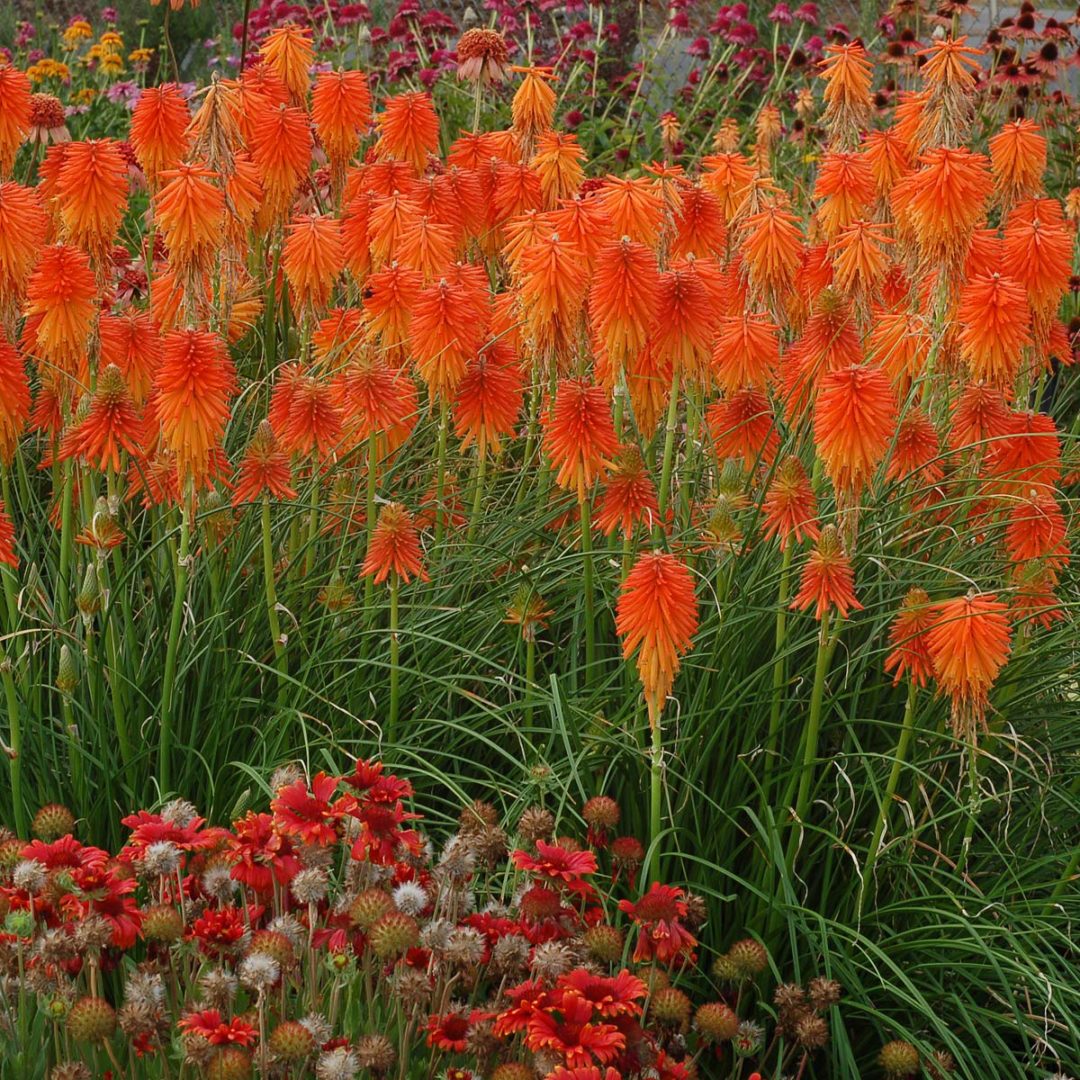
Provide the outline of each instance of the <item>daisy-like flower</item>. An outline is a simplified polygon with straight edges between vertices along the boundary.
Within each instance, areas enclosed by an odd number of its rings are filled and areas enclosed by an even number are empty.
[[[47,227],[47,219],[35,190],[11,181],[0,183],[0,318],[7,319],[22,301],[33,266],[44,244]]]
[[[591,1002],[597,1015],[607,1018],[622,1016],[640,1016],[642,1009],[640,1002],[647,996],[648,990],[646,983],[623,968],[614,977],[595,974],[583,968],[578,968],[558,979],[555,991],[570,990]]]
[[[638,931],[637,941],[633,957],[634,963],[653,962],[667,966],[679,963],[692,963],[697,940],[683,924],[688,915],[686,895],[682,889],[655,882],[638,901],[621,900],[618,907],[632,919]]]
[[[863,610],[854,592],[854,572],[849,558],[845,553],[835,526],[829,525],[823,529],[815,547],[811,552],[804,567],[800,581],[800,587],[790,606],[793,610],[804,611],[813,608],[815,618],[820,622],[828,611],[834,610],[845,620],[852,611]]]
[[[2,500],[0,500],[0,564],[5,564],[18,570],[19,560],[15,547],[15,536],[13,524],[7,513]]]
[[[111,469],[115,474],[121,471],[121,455],[124,451],[135,457],[141,456],[142,422],[133,403],[126,383],[119,369],[111,364],[99,376],[88,415],[64,435],[60,445],[59,459],[78,458],[102,473]]]
[[[933,662],[927,643],[927,632],[935,623],[935,611],[925,590],[914,586],[906,595],[900,611],[894,619],[889,632],[889,642],[892,647],[884,662],[885,671],[894,675],[894,686],[909,677],[916,686],[925,687],[933,674]]]
[[[267,35],[260,48],[260,55],[266,67],[276,75],[289,92],[292,105],[303,105],[306,100],[309,86],[309,72],[314,62],[314,50],[309,30],[289,21],[273,27]]]
[[[255,1043],[258,1033],[257,1028],[238,1017],[226,1021],[218,1009],[206,1009],[188,1014],[180,1019],[177,1026],[183,1033],[203,1039],[212,1046],[250,1046]]]
[[[31,413],[31,392],[24,361],[18,350],[5,339],[0,332],[0,466],[10,466],[19,442]]]
[[[309,787],[303,778],[281,788],[271,803],[275,828],[284,835],[294,838],[304,844],[325,847],[338,842],[341,823],[355,808],[355,800],[350,794],[335,798],[340,778],[320,772],[313,777]]]
[[[202,482],[212,465],[211,453],[219,444],[230,415],[229,402],[236,385],[234,368],[224,344],[216,334],[196,330],[176,330],[165,335],[162,345],[162,359],[155,378],[155,413],[161,424],[164,445],[175,454],[180,477]]]
[[[130,131],[130,140],[136,159],[152,191],[157,189],[159,176],[163,171],[175,169],[186,156],[190,145],[189,125],[191,119],[187,103],[179,87],[171,82],[154,87],[146,87],[142,92],[132,112]]]
[[[19,148],[29,134],[31,125],[31,83],[26,73],[8,64],[0,64],[0,181],[6,180],[11,175]]]
[[[556,473],[556,483],[562,488],[575,492],[579,501],[583,502],[596,480],[603,478],[620,446],[614,428],[608,396],[603,388],[578,379],[564,379],[558,383],[554,400],[544,418],[544,449]]]
[[[817,518],[817,503],[809,478],[800,460],[792,455],[780,461],[764,498],[762,509],[764,523],[763,534],[767,540],[778,536],[781,550],[785,550],[791,542],[800,543],[805,539],[817,540],[820,534]]]
[[[559,999],[533,1012],[528,1022],[524,1045],[535,1052],[545,1050],[558,1056],[571,1068],[585,1067],[597,1061],[604,1064],[615,1059],[626,1044],[626,1038],[616,1025],[597,1021],[593,1003],[569,989],[559,993]]]
[[[681,656],[689,650],[698,626],[698,611],[692,575],[687,567],[671,554],[654,551],[639,558],[623,583],[616,609],[616,631],[621,639],[623,656],[626,661],[637,651],[637,666],[652,724],[657,723],[681,664]]]
[[[422,92],[407,92],[387,99],[383,111],[376,119],[379,135],[376,151],[379,156],[410,163],[416,175],[421,175],[426,168],[429,154],[438,154],[439,121],[429,94]]]
[[[995,594],[971,594],[943,602],[937,606],[935,623],[927,633],[926,644],[933,663],[935,677],[941,690],[951,698],[954,730],[959,737],[970,740],[984,720],[989,701],[988,692],[1011,653],[1011,634],[1006,605],[998,601]]]
[[[595,526],[610,537],[618,528],[626,539],[632,538],[636,524],[642,524],[647,530],[660,519],[656,488],[637,446],[625,446],[621,451],[616,466],[607,480],[594,521]]]
[[[330,161],[332,171],[341,181],[348,163],[358,150],[361,136],[370,127],[372,116],[372,102],[366,73],[356,70],[347,71],[339,70],[323,72],[316,77],[311,99],[311,113],[317,133]]]
[[[543,196],[545,209],[552,210],[576,194],[585,178],[582,162],[587,158],[575,135],[550,130],[541,133],[537,139],[536,150],[531,162],[531,167],[538,175]]]
[[[110,138],[65,144],[66,149],[57,179],[57,194],[60,217],[66,240],[90,254],[98,263],[104,263],[116,237],[127,206],[128,180],[127,165],[116,142]]]
[[[505,36],[498,30],[476,27],[465,31],[456,45],[457,78],[477,84],[486,85],[505,81],[510,70],[508,45]]]
[[[340,222],[336,218],[319,214],[302,214],[294,217],[290,222],[282,249],[281,264],[293,295],[297,309],[320,313],[328,304],[334,283],[344,267]]]
[[[240,462],[232,500],[234,506],[257,501],[265,494],[277,500],[296,499],[296,492],[291,486],[291,470],[288,457],[279,445],[269,420],[263,420],[259,425]]]
[[[471,362],[455,391],[454,408],[455,433],[461,438],[463,450],[475,441],[480,455],[485,454],[489,447],[496,455],[501,451],[501,438],[513,435],[522,408],[523,378],[520,367],[514,359],[502,360],[497,354],[497,348],[483,352]]]
[[[895,432],[897,417],[896,398],[888,379],[881,369],[873,365],[853,365],[823,376],[814,412],[814,432],[815,444],[835,487],[857,494],[868,481],[886,454]]]
[[[30,351],[68,374],[74,374],[83,359],[97,309],[97,289],[94,274],[87,256],[76,248],[62,244],[49,247],[42,251],[27,285],[27,321],[23,336],[29,337]]]
[[[425,581],[429,580],[423,564],[418,532],[408,511],[399,503],[389,503],[382,506],[362,569],[363,576],[372,576],[375,584],[383,584],[393,573],[401,582],[408,584],[413,577]]]
[[[597,862],[595,854],[589,850],[572,851],[559,845],[536,840],[536,856],[522,850],[514,850],[512,858],[516,867],[574,891],[584,884],[581,879],[596,872]]]

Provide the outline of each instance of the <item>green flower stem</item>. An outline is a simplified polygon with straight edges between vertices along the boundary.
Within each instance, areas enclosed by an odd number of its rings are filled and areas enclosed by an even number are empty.
[[[583,565],[583,583],[585,618],[586,668],[585,678],[586,684],[591,680],[596,657],[595,640],[595,607],[594,584],[593,551],[590,506],[587,498],[583,493],[579,499],[581,542]]]
[[[771,795],[771,782],[778,750],[779,733],[783,707],[784,691],[786,683],[786,658],[784,654],[787,634],[788,604],[790,592],[791,567],[794,553],[794,543],[789,543],[783,553],[778,595],[774,645],[774,655],[772,675],[772,699],[764,765],[764,778],[762,788],[762,798],[768,805]]]
[[[158,773],[162,792],[171,791],[171,754],[173,738],[175,684],[180,633],[183,619],[183,611],[189,576],[188,564],[190,552],[191,519],[193,495],[189,482],[182,505],[180,533],[175,582],[175,592],[168,639],[161,702],[161,724]]]
[[[277,609],[278,601],[276,588],[271,523],[270,502],[268,493],[264,492],[261,509],[262,550],[265,596],[268,621],[276,664],[279,674],[279,695],[283,691],[287,667],[285,652]]]
[[[388,740],[392,741],[396,733],[399,710],[399,626],[399,580],[397,574],[392,572],[390,579],[390,608],[389,619],[390,641],[390,703],[386,733]]]
[[[368,437],[367,454],[366,517],[365,523],[367,550],[370,550],[376,524],[377,456],[378,452],[376,431],[371,431]],[[374,593],[373,575],[367,575],[365,583],[365,610],[370,612]]]
[[[649,874],[651,881],[661,881],[660,852],[660,836],[662,828],[663,751],[660,715],[654,715],[650,704],[649,711],[649,719],[651,738],[650,771],[650,842],[651,856]]]
[[[916,711],[917,688],[914,681],[909,681],[907,698],[901,731],[894,754],[892,766],[881,802],[877,819],[872,835],[863,872],[858,904],[858,915],[862,914],[885,829],[887,825],[892,801],[896,793],[913,735]]]
[[[29,834],[23,795],[22,774],[22,739],[19,704],[10,663],[2,645],[0,645],[0,672],[2,676],[8,720],[9,734],[9,745],[7,749],[13,808],[13,818],[17,834],[20,838],[29,839]]]
[[[475,537],[479,522],[482,506],[488,457],[482,438],[478,444],[478,459],[475,480],[475,488],[467,536],[467,543],[471,544]]]
[[[524,699],[523,716],[525,727],[531,727],[533,714],[533,689],[535,682],[536,643],[534,634],[530,632],[525,638],[526,656],[525,688]]]
[[[660,486],[658,497],[659,519],[653,532],[659,533],[671,500],[671,489],[675,440],[677,424],[679,399],[679,376],[677,370],[673,377],[670,393],[665,428],[665,435]]]
[[[434,543],[437,548],[440,544],[444,535],[445,521],[445,516],[443,512],[443,505],[445,494],[447,446],[448,437],[449,417],[448,404],[444,398],[440,403],[440,415],[438,437],[436,493]]]

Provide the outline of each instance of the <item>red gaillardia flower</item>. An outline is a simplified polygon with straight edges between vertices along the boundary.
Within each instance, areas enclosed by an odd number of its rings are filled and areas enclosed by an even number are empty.
[[[303,778],[280,788],[270,805],[274,818],[275,827],[279,832],[304,844],[325,847],[338,842],[340,823],[354,811],[357,802],[351,794],[334,798],[341,779],[320,772],[311,779],[310,788]]]
[[[781,550],[785,550],[793,541],[799,544],[805,537],[816,541],[820,534],[817,518],[817,503],[810,481],[800,460],[792,456],[787,456],[778,464],[773,478],[766,492],[762,507],[764,525],[763,534],[766,539],[779,538]]]
[[[97,262],[104,263],[119,230],[127,204],[128,182],[127,165],[116,141],[109,139],[67,143],[57,180],[58,205],[65,238],[91,255]]]
[[[692,964],[697,940],[681,922],[689,916],[685,893],[679,888],[655,882],[638,901],[620,900],[619,909],[630,916],[638,930],[638,938],[633,958],[635,963],[655,961],[660,964],[669,966],[679,962]]]
[[[688,651],[698,626],[698,613],[693,578],[688,568],[674,556],[663,552],[653,552],[639,557],[623,583],[616,611],[616,630],[621,639],[624,660],[638,650],[637,667],[649,711],[651,725],[657,723],[680,666],[680,656]]]
[[[366,74],[359,70],[343,71],[324,71],[317,76],[312,93],[311,112],[313,121],[334,173],[343,177],[345,168],[359,147],[361,135],[370,125],[372,117],[372,102]]]
[[[534,1051],[546,1050],[560,1058],[571,1068],[585,1067],[597,1060],[603,1064],[615,1059],[626,1044],[626,1036],[615,1024],[598,1021],[592,1002],[573,991],[565,990],[560,993],[558,1001],[553,1001],[545,1008],[536,1010],[529,1019],[525,1039],[525,1046]]]
[[[854,573],[850,560],[844,551],[836,527],[828,524],[822,531],[816,546],[809,556],[802,573],[799,590],[790,606],[793,610],[804,611],[814,607],[814,617],[820,622],[829,609],[833,609],[843,618],[847,618],[851,610],[862,610],[862,606],[856,598],[854,588]]]
[[[175,454],[180,478],[201,481],[211,467],[211,453],[219,444],[229,418],[229,400],[235,390],[236,382],[234,367],[222,340],[213,333],[195,330],[176,330],[165,335],[162,346],[162,360],[155,377],[154,402],[165,446]]]
[[[544,450],[556,471],[556,483],[562,488],[575,492],[579,501],[583,501],[594,482],[604,476],[619,448],[607,394],[603,387],[579,379],[564,379],[558,383],[554,400],[544,418]]]
[[[876,365],[852,365],[822,376],[814,413],[814,432],[815,444],[834,486],[858,494],[885,456],[896,429],[897,405],[895,394],[886,374]]]
[[[122,451],[140,457],[143,432],[142,423],[122,374],[116,366],[110,365],[99,375],[88,415],[64,435],[61,441],[59,455],[60,460],[77,457],[102,473],[110,469],[115,473],[120,473]]]
[[[369,548],[362,567],[362,576],[372,576],[376,585],[385,582],[392,573],[406,585],[414,576],[424,581],[430,580],[423,567],[419,536],[411,516],[403,505],[396,503],[387,503],[382,506]]]
[[[566,887],[573,891],[587,891],[589,887],[580,879],[596,872],[598,864],[594,853],[588,850],[572,851],[557,844],[536,840],[537,855],[533,855],[523,850],[514,850],[513,855],[514,865],[520,870],[528,871],[561,887]]]
[[[310,30],[289,21],[272,28],[260,47],[260,55],[267,69],[273,72],[287,89],[294,105],[304,105],[309,87],[309,72],[315,59]]]
[[[333,217],[317,214],[302,214],[294,217],[288,227],[282,250],[281,262],[298,310],[310,309],[319,314],[327,306],[334,283],[344,268],[340,221]]]
[[[438,154],[439,120],[433,106],[430,94],[423,92],[408,92],[388,98],[384,104],[384,110],[376,119],[379,135],[376,151],[379,156],[410,163],[417,175],[423,174],[430,154]]]
[[[995,594],[971,594],[943,602],[937,606],[935,623],[927,633],[926,642],[939,688],[951,698],[954,730],[959,737],[972,740],[978,726],[984,724],[989,690],[1008,659],[1011,649],[1011,634],[1006,605],[998,601]]]
[[[0,67],[0,181],[7,179],[12,172],[18,150],[29,134],[31,125],[31,83],[26,73],[4,62]]]
[[[14,528],[11,520],[7,513],[2,501],[0,501],[0,564],[5,564],[15,569],[19,567],[19,560],[15,548],[15,541]]]
[[[42,251],[27,287],[27,322],[24,333],[30,338],[30,351],[68,374],[73,374],[84,360],[86,347],[98,308],[96,282],[87,256],[76,248],[65,245],[54,245]]]
[[[189,126],[191,119],[186,100],[176,84],[168,83],[153,87],[146,87],[142,92],[132,112],[130,131],[130,140],[136,159],[152,190],[157,189],[159,176],[163,171],[176,168],[185,157],[190,143]]]
[[[278,500],[295,499],[296,493],[291,486],[291,471],[287,455],[280,448],[269,421],[263,420],[259,425],[240,462],[232,500],[234,506],[259,500],[264,493]]]
[[[606,483],[594,521],[595,526],[608,536],[620,528],[625,539],[632,537],[635,525],[642,524],[647,530],[660,519],[656,488],[637,447],[632,445],[623,447],[616,465]]]
[[[0,318],[7,318],[22,300],[31,271],[44,243],[47,229],[47,219],[35,190],[14,182],[2,182],[0,186]]]
[[[925,590],[913,586],[906,595],[900,611],[894,619],[889,632],[889,641],[892,649],[884,661],[885,672],[894,674],[894,686],[907,677],[918,687],[925,687],[933,674],[933,662],[927,643],[927,632],[935,623],[935,611]]]

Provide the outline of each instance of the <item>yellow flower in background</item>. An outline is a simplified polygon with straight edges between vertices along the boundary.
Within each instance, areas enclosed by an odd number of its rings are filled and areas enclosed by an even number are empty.
[[[128,60],[135,71],[140,72],[146,71],[154,55],[154,49],[145,47],[141,47],[133,50],[128,55]]]
[[[92,29],[89,23],[83,20],[75,20],[63,31],[62,38],[64,48],[75,49],[80,41],[91,39],[93,35]]]
[[[102,72],[108,75],[120,75],[124,70],[124,62],[122,57],[116,53],[107,53],[100,58],[100,68]]]
[[[103,32],[99,40],[99,44],[104,48],[112,52],[116,52],[123,48],[124,42],[121,34],[113,30]]]
[[[44,58],[27,69],[27,75],[32,83],[36,84],[51,79],[55,79],[67,82],[70,78],[70,70],[67,64],[50,58]]]
[[[91,104],[97,96],[97,90],[90,87],[79,89],[74,96],[74,100],[76,104]]]

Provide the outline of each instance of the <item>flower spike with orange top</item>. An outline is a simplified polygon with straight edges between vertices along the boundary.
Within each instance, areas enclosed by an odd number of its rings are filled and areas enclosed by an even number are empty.
[[[256,501],[266,494],[277,500],[296,499],[296,492],[291,486],[291,472],[288,457],[279,445],[270,422],[263,419],[257,428],[240,462],[232,499],[232,506],[239,506]]]
[[[556,102],[555,92],[551,85],[554,75],[552,69],[543,67],[525,67],[515,66],[510,70],[524,76],[512,99],[512,114],[513,130],[524,148],[531,149],[539,135],[552,127]]]
[[[35,189],[10,181],[0,183],[0,321],[8,322],[23,299],[32,268],[46,239],[47,221]]]
[[[339,185],[343,182],[346,167],[359,148],[361,136],[370,126],[372,117],[372,102],[366,74],[358,70],[322,72],[317,76],[312,93],[311,114],[317,132],[328,157],[335,183]]]
[[[402,504],[390,502],[382,506],[362,569],[363,576],[371,576],[375,584],[383,584],[391,575],[407,585],[414,577],[424,581],[430,580],[424,568],[418,533],[408,510]]]
[[[57,193],[60,216],[66,240],[89,253],[98,269],[102,267],[119,229],[127,204],[128,183],[126,163],[115,142],[109,139],[67,143],[57,180]]]
[[[267,35],[260,49],[260,54],[266,68],[274,73],[289,91],[292,104],[302,106],[306,101],[309,85],[309,72],[314,62],[314,51],[309,30],[288,22],[274,27]]]
[[[1047,143],[1036,121],[1021,118],[1007,123],[998,134],[990,139],[989,144],[991,166],[997,199],[1006,210],[1022,199],[1038,195],[1042,191],[1043,175],[1047,161]]]
[[[67,245],[56,245],[43,250],[27,285],[27,320],[23,335],[30,337],[30,351],[70,375],[74,375],[85,357],[85,351],[97,311],[97,286],[88,257],[78,249]]]
[[[121,470],[121,453],[126,452],[136,458],[141,456],[142,422],[132,401],[129,390],[119,369],[111,364],[99,375],[89,414],[64,436],[60,444],[59,459],[79,458],[101,473],[110,470],[118,475]]]
[[[24,362],[17,349],[4,338],[0,331],[0,467],[7,467],[11,462],[30,415],[31,407],[31,392]]]
[[[429,94],[422,92],[408,92],[392,97],[385,102],[384,111],[375,119],[380,135],[375,151],[381,156],[410,163],[417,176],[422,174],[427,166],[428,155],[438,152],[439,122]]]
[[[625,237],[602,248],[598,257],[589,298],[589,314],[595,331],[602,340],[612,362],[621,367],[630,355],[643,347],[658,309],[660,281],[655,256],[645,245]]]
[[[14,527],[2,500],[0,500],[0,564],[9,566],[17,570],[19,566],[19,559],[15,547],[15,536]]]
[[[854,592],[854,572],[849,558],[845,552],[836,527],[828,524],[821,532],[815,547],[809,556],[803,570],[799,590],[790,605],[793,610],[804,611],[813,608],[815,618],[820,622],[827,613],[834,610],[841,618],[847,619],[851,611],[863,610]]]
[[[191,118],[187,104],[178,86],[172,82],[155,87],[148,87],[143,90],[132,112],[130,135],[132,149],[152,191],[157,189],[159,176],[163,171],[175,169],[186,156],[190,142],[189,127]]]
[[[825,47],[825,58],[822,62],[820,76],[826,84],[824,92],[825,107],[824,122],[833,143],[839,146],[850,146],[856,143],[861,132],[868,124],[871,108],[872,65],[862,44],[858,41],[847,44],[833,44]]]
[[[0,181],[7,180],[11,175],[19,148],[29,135],[31,126],[31,83],[26,73],[4,62],[0,62]]]
[[[306,313],[320,314],[328,304],[334,283],[344,268],[340,221],[330,216],[318,214],[303,214],[294,216],[289,225],[281,256],[281,264],[293,295],[296,308]]]
[[[584,501],[594,482],[605,475],[619,449],[607,393],[602,387],[577,379],[563,379],[558,384],[554,400],[544,420],[544,448],[556,472],[556,483],[562,488],[575,492],[579,501]]]

